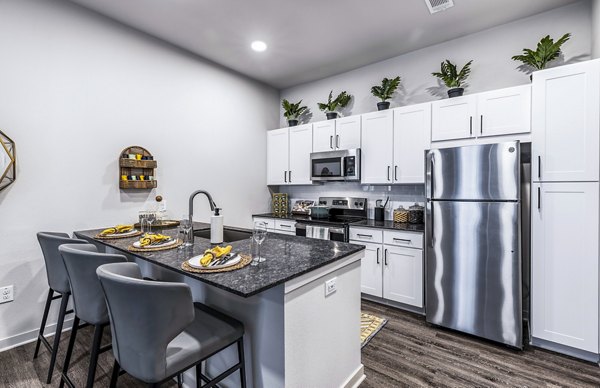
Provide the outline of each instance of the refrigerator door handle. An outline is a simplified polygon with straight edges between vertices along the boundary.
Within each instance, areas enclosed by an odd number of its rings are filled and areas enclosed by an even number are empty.
[[[541,210],[541,187],[538,187],[537,190],[537,206],[538,210]]]
[[[542,156],[538,155],[538,178],[541,178],[541,157]]]

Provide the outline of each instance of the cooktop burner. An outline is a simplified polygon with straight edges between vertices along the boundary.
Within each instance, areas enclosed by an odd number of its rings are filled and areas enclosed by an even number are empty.
[[[336,224],[345,225],[362,221],[367,218],[367,200],[363,198],[337,197],[320,197],[318,203],[322,206],[327,206],[329,209],[329,216],[320,218],[307,216],[306,218],[298,219],[298,221],[306,223]]]

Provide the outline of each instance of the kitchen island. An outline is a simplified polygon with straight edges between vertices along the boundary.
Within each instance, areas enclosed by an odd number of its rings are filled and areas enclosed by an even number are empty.
[[[261,256],[267,260],[257,265],[250,265],[236,271],[208,274],[188,273],[181,268],[182,262],[201,253],[211,245],[208,239],[196,237],[193,247],[154,252],[130,252],[126,250],[137,238],[114,240],[94,240],[100,229],[75,232],[77,237],[86,239],[106,251],[126,254],[129,259],[141,265],[144,276],[158,280],[186,282],[191,287],[194,299],[230,315],[244,323],[248,387],[357,387],[364,378],[360,349],[360,261],[364,254],[364,246],[269,233],[261,249]],[[231,348],[211,358],[206,364],[206,373],[214,376],[238,361],[235,349]],[[251,239],[229,243],[235,252],[251,254]],[[239,386],[239,376],[235,374],[220,385],[226,387]],[[186,385],[191,386],[196,377],[191,372],[184,377]],[[326,282],[335,283],[334,290],[326,295]],[[177,229],[165,229],[162,233],[176,237]],[[207,224],[195,223],[194,230],[207,229]]]

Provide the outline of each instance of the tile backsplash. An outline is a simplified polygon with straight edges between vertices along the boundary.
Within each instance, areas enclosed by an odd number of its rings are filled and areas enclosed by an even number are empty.
[[[273,187],[273,192],[287,193],[292,205],[297,200],[301,199],[316,200],[320,197],[331,196],[368,198],[368,217],[373,219],[376,200],[381,199],[384,203],[388,196],[390,200],[386,208],[386,219],[392,219],[392,210],[401,205],[406,208],[416,203],[423,205],[425,198],[425,189],[423,184],[407,185],[362,185],[358,183],[342,182],[329,182],[329,183],[306,186],[285,186]]]

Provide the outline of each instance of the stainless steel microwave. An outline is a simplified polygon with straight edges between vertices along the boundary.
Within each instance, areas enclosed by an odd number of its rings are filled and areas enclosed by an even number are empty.
[[[360,181],[361,152],[360,149],[343,150],[311,153],[310,161],[311,165],[311,177],[312,181]]]

